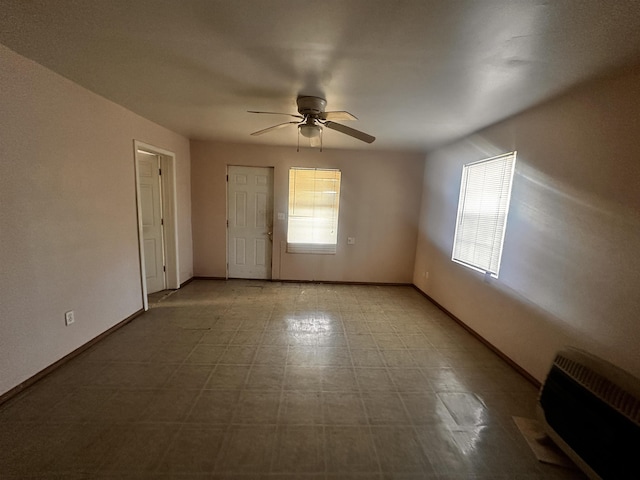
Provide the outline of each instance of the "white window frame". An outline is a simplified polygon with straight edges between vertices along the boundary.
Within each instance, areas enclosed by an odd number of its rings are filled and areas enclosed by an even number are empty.
[[[289,170],[289,187],[288,206],[287,229],[287,253],[294,253],[325,254],[335,254],[337,249],[337,237],[339,209],[341,178],[341,173],[340,169],[322,168],[291,167]],[[296,241],[292,241],[290,237],[295,236],[295,226],[293,222],[297,220],[310,219],[315,217],[303,216],[296,216],[292,208],[292,201],[291,196],[296,194],[295,190],[291,190],[296,187],[292,183],[292,173],[299,171],[332,172],[337,172],[338,187],[335,193],[335,207],[334,205],[335,214],[331,217],[317,217],[324,218],[324,222],[330,219],[334,222],[330,226],[331,232],[329,232],[330,237],[328,242],[311,238],[306,242]],[[327,235],[319,235],[326,240]],[[320,193],[314,188],[314,194]],[[316,209],[315,202],[312,208]]]
[[[452,261],[482,273],[498,278],[503,249],[517,153],[513,152],[470,163],[463,166],[456,224],[452,253]]]

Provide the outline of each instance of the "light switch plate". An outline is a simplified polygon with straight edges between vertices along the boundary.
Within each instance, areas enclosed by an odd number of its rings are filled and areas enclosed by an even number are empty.
[[[354,245],[355,243],[355,237],[348,237],[348,239],[347,243],[350,245]]]

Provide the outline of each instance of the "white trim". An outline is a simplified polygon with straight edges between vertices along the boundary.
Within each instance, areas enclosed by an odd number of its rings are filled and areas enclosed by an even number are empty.
[[[288,173],[288,196],[287,231],[287,253],[326,254],[335,254],[337,250],[337,243],[339,223],[339,208],[341,189],[342,173],[340,169],[330,168],[320,168],[290,167]],[[318,193],[322,196],[331,195],[333,204],[330,209],[317,200]],[[329,181],[334,182],[331,189],[324,188],[320,191],[317,183],[318,179],[324,183]],[[308,193],[313,193],[311,200],[305,196],[299,195],[298,190],[303,194]],[[316,206],[320,207],[320,214],[316,213]],[[329,173],[333,173],[335,178],[329,178]],[[301,172],[314,172],[305,174]],[[317,225],[319,220],[322,225]]]
[[[463,165],[451,260],[470,269],[498,278],[501,262],[516,163],[517,151],[508,153],[469,163]],[[499,181],[488,175],[486,165],[491,164],[503,168],[493,173],[501,175]],[[486,256],[481,247],[486,246],[491,243],[489,258],[478,258],[478,250]],[[486,231],[493,225],[492,234]],[[473,172],[473,179],[471,188],[469,184]],[[496,232],[501,236],[496,240]],[[470,243],[474,247],[469,251]],[[459,227],[463,227],[462,234]]]
[[[176,176],[175,153],[134,139],[134,157],[138,235],[140,268],[143,308],[148,311],[147,289],[144,262],[144,250],[142,230],[142,222],[140,196],[138,176],[138,166],[137,155],[139,149],[149,153],[158,155],[160,159],[162,190],[162,203],[164,222],[164,250],[166,267],[165,278],[167,289],[180,289],[177,220]]]
[[[337,244],[322,244],[300,243],[287,243],[287,247],[286,252],[292,254],[336,254],[337,248]]]

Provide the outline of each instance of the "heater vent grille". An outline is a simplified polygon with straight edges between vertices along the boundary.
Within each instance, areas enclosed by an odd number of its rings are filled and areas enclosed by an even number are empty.
[[[640,479],[640,463],[637,456],[640,451],[640,381],[627,372],[604,360],[581,350],[568,347],[557,353],[541,391],[538,405],[540,417],[546,431],[556,444],[576,462],[591,479],[605,480]]]
[[[588,366],[560,354],[558,354],[555,359],[554,364],[574,380],[588,390],[597,397],[626,417],[637,425],[640,425],[640,399],[614,383]]]

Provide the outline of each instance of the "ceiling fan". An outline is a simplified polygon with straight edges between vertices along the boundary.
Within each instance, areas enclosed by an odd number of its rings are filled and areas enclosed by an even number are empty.
[[[375,139],[375,137],[360,131],[335,122],[334,120],[357,120],[357,117],[346,111],[325,111],[326,104],[326,100],[322,98],[313,96],[299,96],[297,99],[297,105],[299,114],[292,114],[275,112],[249,111],[249,113],[277,115],[286,115],[300,120],[285,122],[251,133],[251,135],[256,136],[291,125],[297,124],[298,128],[298,150],[299,148],[299,135],[309,138],[311,147],[319,146],[322,150],[322,133],[324,127],[340,132],[367,143],[372,143]]]

